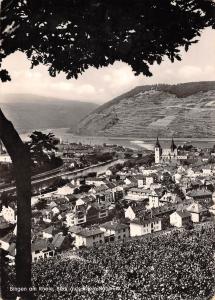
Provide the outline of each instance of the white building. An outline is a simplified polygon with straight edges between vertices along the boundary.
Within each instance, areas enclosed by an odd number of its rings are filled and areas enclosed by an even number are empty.
[[[97,244],[101,244],[104,243],[104,231],[101,230],[97,228],[95,229],[84,229],[81,231],[76,233],[75,236],[75,246],[78,248],[82,246],[91,247]]]
[[[131,221],[130,226],[130,236],[132,237],[137,236],[141,236],[146,234],[150,234],[154,232],[156,232],[162,230],[161,218],[152,218],[150,219],[135,219]]]
[[[147,205],[147,209],[155,208],[158,207],[162,205],[159,200],[159,195],[154,189],[149,195],[149,204]]]
[[[134,211],[130,205],[129,207],[125,209],[125,218],[127,218],[131,220],[135,219],[136,215]]]
[[[146,188],[150,188],[150,187],[154,182],[154,178],[151,176],[147,176],[146,179]]]
[[[170,216],[170,224],[174,226],[179,228],[185,226],[189,224],[191,220],[191,216],[189,212],[185,211],[177,211],[173,213]]]

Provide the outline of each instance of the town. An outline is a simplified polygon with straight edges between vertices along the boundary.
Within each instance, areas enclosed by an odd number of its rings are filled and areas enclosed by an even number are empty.
[[[124,240],[139,236],[168,233],[177,229],[184,230],[190,230],[195,227],[213,226],[215,211],[215,148],[197,149],[191,145],[177,146],[173,139],[165,149],[157,138],[154,149],[154,153],[126,149],[115,145],[94,146],[78,144],[60,143],[57,152],[63,161],[63,170],[57,178],[54,188],[50,189],[50,182],[44,182],[34,188],[34,194],[32,200],[32,263],[42,259],[47,259],[65,251],[79,249],[85,247],[92,247],[105,243]],[[16,208],[15,197],[4,192],[1,194],[0,233],[0,247],[6,251],[9,264],[13,264],[15,257],[16,225]],[[107,168],[103,173],[89,172],[82,176],[73,171],[82,168],[87,171],[87,167],[98,162],[102,163],[113,160],[114,164]],[[5,153],[1,155],[1,164],[11,164]]]

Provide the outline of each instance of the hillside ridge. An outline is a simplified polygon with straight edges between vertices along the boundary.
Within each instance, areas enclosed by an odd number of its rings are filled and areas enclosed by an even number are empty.
[[[215,136],[215,81],[206,81],[202,82],[191,82],[174,85],[162,84],[154,85],[138,86],[131,90],[123,94],[100,106],[81,120],[73,132],[82,135],[88,135],[129,137],[154,137],[159,134],[167,137],[173,135],[180,137],[202,137]]]

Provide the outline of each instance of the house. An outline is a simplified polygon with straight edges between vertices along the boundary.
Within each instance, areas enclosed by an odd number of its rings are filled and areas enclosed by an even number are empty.
[[[156,174],[158,172],[157,169],[151,169],[141,168],[143,169],[140,168],[142,172],[143,175],[148,176],[154,174]]]
[[[57,203],[55,201],[51,201],[49,204],[49,206],[52,210],[54,207],[57,207]]]
[[[135,219],[130,222],[130,236],[132,237],[137,236],[141,236],[146,234],[150,234],[154,232],[156,232],[162,230],[162,226],[161,219],[159,218],[153,217],[148,219],[140,218]]]
[[[186,209],[191,215],[191,218],[192,222],[196,223],[201,221],[202,217],[206,214],[207,210],[204,208],[203,208],[201,204],[194,202],[193,203],[189,205]]]
[[[99,193],[98,193],[94,196],[96,196],[96,200],[98,204],[104,204],[108,205],[108,204],[110,205],[113,201],[113,195],[111,191],[109,190],[110,191],[106,191]]]
[[[215,204],[209,207],[209,212],[213,215],[211,216],[215,216]]]
[[[62,232],[59,233],[54,236],[52,243],[51,241],[51,244],[52,248],[57,252],[66,250],[71,248],[72,246],[72,241],[71,237],[67,235],[68,236],[64,236]]]
[[[6,258],[10,259],[9,260],[9,265],[15,265],[15,261],[16,249],[16,243],[14,242],[12,242],[9,247],[7,251],[8,255],[7,253]]]
[[[125,214],[125,218],[130,219],[128,220],[132,220],[138,217],[139,217],[143,216],[146,210],[145,205],[146,204],[139,202],[141,203],[135,203],[131,205],[127,208],[124,210]]]
[[[107,215],[109,214],[108,209],[108,205],[102,203],[98,204],[97,202],[93,202],[89,203],[85,202],[81,199],[78,199],[75,206],[73,210],[66,214],[66,226],[83,225],[87,224],[88,225],[99,223],[102,219],[104,219],[109,216]]]
[[[43,221],[47,223],[51,223],[51,220],[53,216],[53,213],[51,208],[46,208],[48,209],[43,209],[42,212],[42,217]]]
[[[14,237],[14,236],[11,232],[6,235],[2,237],[0,237],[0,248],[6,251],[8,250],[11,243]]]
[[[46,228],[42,231],[42,235],[44,239],[48,239],[53,237],[54,231],[55,229],[53,225],[51,226],[50,226]]]
[[[152,191],[151,192],[149,195],[149,203],[147,207],[147,209],[155,208],[160,206],[163,204],[160,201],[161,195],[162,197],[162,190],[160,189],[156,189]]]
[[[136,214],[134,210],[130,205],[129,207],[125,209],[125,218],[132,220],[136,218]]]
[[[124,195],[124,191],[123,187],[119,186],[117,186],[111,189],[113,197],[112,201],[115,203],[116,202],[122,199],[123,199]]]
[[[74,222],[75,214],[72,210],[71,212],[69,212],[65,215],[66,221],[65,219],[65,224],[67,227],[74,226]],[[80,223],[78,224],[84,223],[84,221]]]
[[[6,221],[1,215],[0,217],[0,238],[5,236],[6,235],[14,228],[15,224],[13,224],[6,222]]]
[[[142,175],[136,175],[135,178],[137,181],[137,187],[139,188],[143,188],[146,182],[146,177]]]
[[[98,228],[95,228],[91,229],[84,229],[76,234],[75,242],[75,246],[78,248],[82,246],[89,247],[100,244],[103,244],[105,240],[104,239],[104,231]]]
[[[138,183],[137,179],[133,176],[127,176],[124,181],[125,184],[128,185],[136,186],[137,188]]]
[[[180,211],[176,211],[170,215],[170,223],[172,226],[179,227],[177,228],[183,227],[189,224],[190,224],[191,220],[191,216],[189,212],[182,210]]]
[[[105,242],[114,241],[123,240],[129,237],[130,235],[129,225],[124,224],[112,221],[111,221],[100,225],[100,228],[103,232],[104,230],[104,236]]]
[[[203,190],[194,190],[189,193],[188,192],[188,196],[192,197],[194,200],[195,201],[199,201],[197,202],[208,204],[212,202],[212,193],[211,191],[202,189]]]
[[[154,176],[146,176],[145,180],[146,178],[145,186],[146,184],[146,188],[150,188],[150,187],[154,182]]]
[[[68,234],[72,235],[70,236],[74,238],[75,238],[76,234],[84,229],[80,226],[72,225],[74,226],[70,226],[68,230]]]
[[[32,262],[35,262],[41,259],[49,258],[54,256],[55,252],[53,249],[51,249],[50,245],[47,239],[38,239],[34,241],[31,246],[32,258]]]
[[[85,184],[88,185],[100,186],[104,184],[103,178],[93,177],[89,177],[85,179]]]
[[[53,216],[58,215],[60,213],[60,209],[59,208],[55,206],[55,208],[54,206],[51,210],[53,214]]]
[[[149,190],[148,190],[141,188],[139,188],[133,187],[129,189],[125,198],[129,200],[133,200],[138,201],[145,199],[147,199],[149,194]]]
[[[165,192],[165,194],[160,198],[160,202],[164,204],[171,203],[176,203],[181,201],[181,198],[177,195],[170,192]]]

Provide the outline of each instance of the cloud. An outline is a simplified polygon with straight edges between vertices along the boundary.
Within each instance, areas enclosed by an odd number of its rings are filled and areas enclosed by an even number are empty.
[[[83,84],[85,85],[80,85],[80,87],[78,87],[77,92],[79,95],[88,95],[95,94],[96,90],[94,86],[90,84]]]
[[[205,78],[208,78],[208,80],[215,79],[215,69],[213,66],[207,65],[209,66],[200,67],[189,65],[185,65],[178,70],[178,73],[180,77],[186,80],[192,81],[205,80]]]
[[[56,90],[59,91],[70,91],[74,88],[72,83],[71,82],[67,82],[61,81],[59,82],[58,82],[51,84],[51,87]]]

